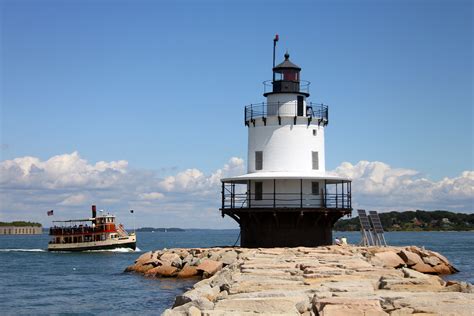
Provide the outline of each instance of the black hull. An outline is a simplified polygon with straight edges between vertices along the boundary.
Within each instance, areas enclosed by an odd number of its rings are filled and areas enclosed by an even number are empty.
[[[68,248],[64,248],[48,249],[48,251],[55,252],[61,252],[65,251],[70,252],[79,252],[83,251],[100,250],[110,250],[120,248],[129,248],[135,250],[136,250],[136,242],[129,242],[131,243],[127,243],[115,245],[103,245],[84,247]]]

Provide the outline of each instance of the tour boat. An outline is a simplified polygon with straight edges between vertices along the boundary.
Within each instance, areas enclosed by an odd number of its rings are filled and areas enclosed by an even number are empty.
[[[97,215],[96,206],[92,205],[92,218],[60,221],[53,221],[54,226],[50,228],[50,234],[52,238],[48,245],[48,251],[79,251],[102,250],[122,248],[136,249],[136,234],[132,233],[128,234],[122,224],[116,225],[115,220],[115,216],[108,214],[103,214]]]

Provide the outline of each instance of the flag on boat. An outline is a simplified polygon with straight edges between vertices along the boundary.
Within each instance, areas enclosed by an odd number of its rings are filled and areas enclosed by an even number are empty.
[[[54,215],[54,211],[52,210],[51,210],[47,212],[48,217],[49,216],[53,216]]]

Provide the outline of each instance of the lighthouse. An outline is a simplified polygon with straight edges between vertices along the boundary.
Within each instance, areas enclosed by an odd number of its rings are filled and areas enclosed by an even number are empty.
[[[222,205],[220,209],[222,216],[230,216],[240,225],[241,247],[286,247],[327,245],[332,243],[332,229],[335,222],[343,216],[351,214],[351,179],[328,174],[325,169],[325,131],[329,121],[329,105],[309,102],[310,82],[300,79],[301,68],[291,61],[288,52],[284,55],[284,61],[275,66],[275,48],[278,36],[274,39],[273,62],[273,79],[264,82],[264,92],[265,102],[244,106],[244,123],[248,131],[247,174],[222,179]]]

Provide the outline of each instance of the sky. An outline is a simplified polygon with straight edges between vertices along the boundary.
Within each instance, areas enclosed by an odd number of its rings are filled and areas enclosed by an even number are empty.
[[[456,0],[412,1],[212,1],[0,0],[1,19],[0,172],[0,220],[32,219],[49,226],[46,210],[54,209],[57,217],[67,218],[84,215],[92,204],[115,213],[129,226],[132,221],[128,209],[134,208],[138,225],[214,228],[237,228],[231,219],[219,217],[220,177],[244,173],[246,169],[247,132],[243,122],[244,105],[264,101],[262,81],[271,79],[273,36],[278,33],[277,62],[289,51],[292,61],[302,67],[302,79],[311,81],[311,101],[329,104],[330,121],[326,131],[326,169],[353,177],[354,206],[376,210],[447,209],[465,212],[474,211],[473,103],[473,2]]]

